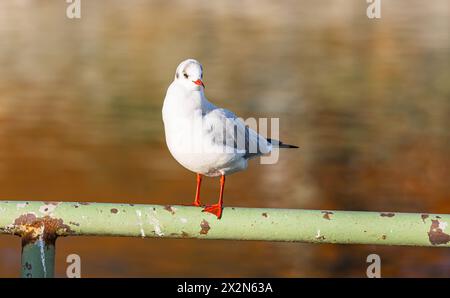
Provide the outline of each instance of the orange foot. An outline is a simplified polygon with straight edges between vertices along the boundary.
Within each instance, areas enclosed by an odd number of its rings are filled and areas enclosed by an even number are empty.
[[[215,205],[209,205],[205,207],[202,211],[203,212],[208,212],[213,214],[217,216],[217,219],[220,219],[222,214],[222,206],[218,204],[213,204]]]

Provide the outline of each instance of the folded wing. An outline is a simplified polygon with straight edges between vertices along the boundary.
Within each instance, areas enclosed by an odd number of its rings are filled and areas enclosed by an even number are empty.
[[[213,108],[206,112],[203,117],[204,123],[204,134],[214,147],[221,148],[225,152],[238,154],[240,156],[248,159],[269,153],[273,147],[271,145],[267,140],[245,124],[246,123],[229,110],[218,108]]]

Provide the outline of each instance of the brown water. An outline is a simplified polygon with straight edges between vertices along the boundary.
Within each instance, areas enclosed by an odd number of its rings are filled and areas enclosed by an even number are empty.
[[[205,67],[206,95],[216,104],[233,110],[242,117],[280,117],[282,139],[302,147],[297,151],[283,152],[277,165],[263,165],[253,162],[247,171],[230,176],[227,182],[225,205],[232,206],[450,213],[450,78],[449,5],[447,0],[436,0],[426,4],[422,1],[382,1],[382,20],[367,20],[365,1],[242,1],[204,1],[199,6],[185,0],[170,4],[165,1],[82,1],[82,20],[70,20],[65,17],[65,1],[1,1],[0,7],[0,200],[54,200],[172,204],[191,202],[195,189],[195,176],[174,162],[165,146],[161,112],[163,98],[178,63],[188,57],[198,58]],[[381,255],[383,276],[450,276],[450,254],[448,249],[189,240],[110,238],[80,238],[58,239],[57,276],[64,276],[66,255],[76,253],[81,256],[83,277],[154,276],[290,276],[365,276],[367,255],[373,253]],[[20,240],[11,236],[0,236],[0,276],[17,276],[19,272]],[[217,200],[218,180],[207,179],[203,193],[211,202]]]

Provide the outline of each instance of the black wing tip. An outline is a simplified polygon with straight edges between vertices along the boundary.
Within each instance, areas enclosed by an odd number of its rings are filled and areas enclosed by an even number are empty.
[[[283,144],[283,142],[280,146],[280,148],[296,148],[294,149],[299,148],[299,146],[287,144]]]
[[[294,149],[299,148],[298,146],[289,144],[286,144],[280,141],[276,140],[275,140],[268,138],[267,141],[273,145],[277,146],[279,148],[290,148]]]

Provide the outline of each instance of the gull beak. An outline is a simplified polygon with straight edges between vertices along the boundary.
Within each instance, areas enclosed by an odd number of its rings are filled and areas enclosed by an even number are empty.
[[[203,86],[204,89],[205,87],[205,86],[201,79],[197,79],[196,81],[193,81],[195,84],[201,86],[199,85]]]

